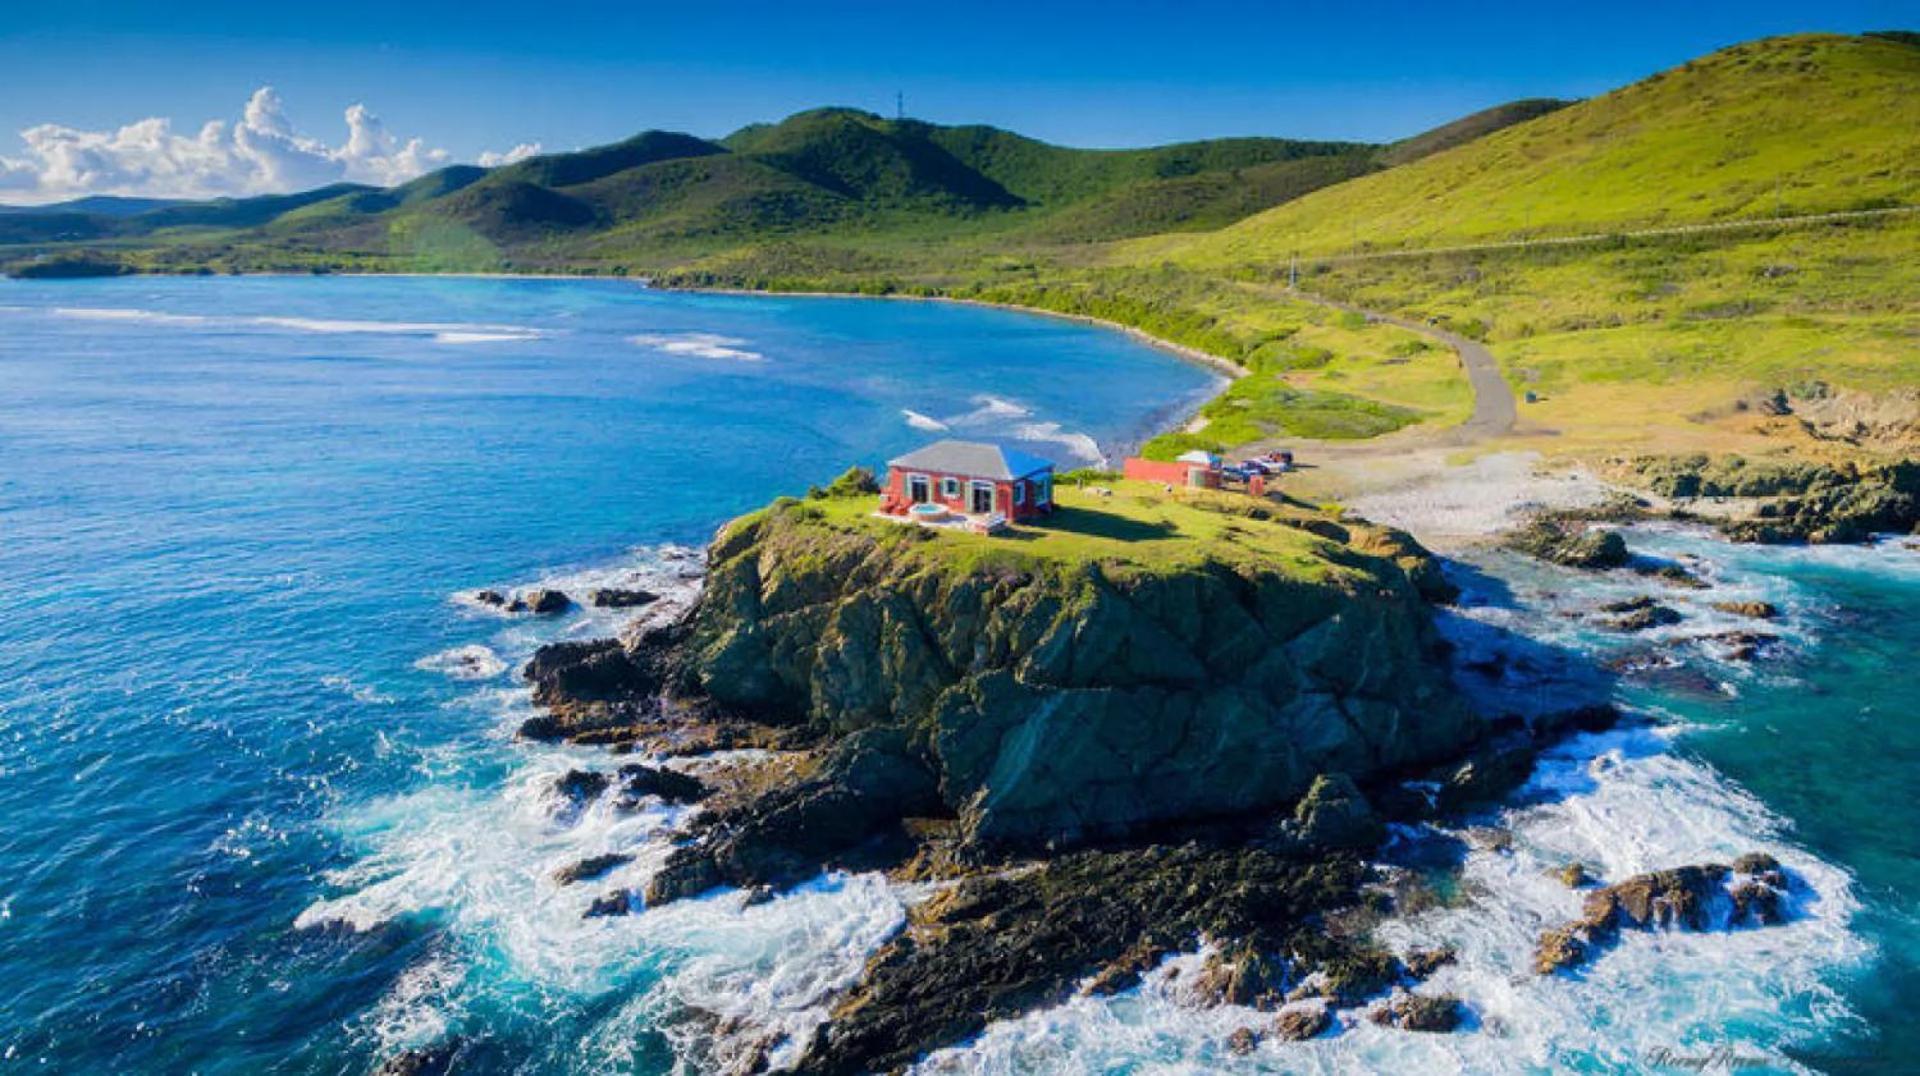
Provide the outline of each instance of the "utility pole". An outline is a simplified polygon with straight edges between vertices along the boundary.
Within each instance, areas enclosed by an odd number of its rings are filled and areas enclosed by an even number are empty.
[[[1298,274],[1298,257],[1296,251],[1291,256],[1289,272],[1289,290],[1297,290]]]
[[[903,91],[896,91],[896,120],[904,120],[904,96]]]

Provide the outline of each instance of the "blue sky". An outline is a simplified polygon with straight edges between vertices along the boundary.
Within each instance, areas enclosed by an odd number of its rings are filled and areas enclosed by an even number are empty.
[[[1800,30],[1855,31],[1920,23],[1912,1],[1837,0],[1819,5],[1766,2],[1616,3],[1563,12],[1544,4],[969,3],[513,3],[154,3],[102,0],[8,0],[0,22],[0,157],[23,161],[13,132],[44,124],[101,133],[146,117],[168,117],[175,133],[191,134],[209,120],[235,121],[256,88],[276,87],[288,128],[329,144],[346,139],[342,109],[363,101],[391,132],[461,161],[528,142],[553,150],[606,142],[652,126],[712,135],[819,104],[847,104],[890,112],[899,90],[911,115],[942,122],[987,122],[1075,146],[1122,146],[1241,133],[1385,141],[1517,96],[1588,96],[1741,39]]]

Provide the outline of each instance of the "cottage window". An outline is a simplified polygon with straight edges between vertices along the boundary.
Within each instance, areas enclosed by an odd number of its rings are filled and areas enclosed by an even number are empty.
[[[1019,481],[1014,484],[1013,489],[1013,503],[1016,505],[1024,505],[1026,502],[1026,481]]]
[[[958,498],[960,490],[959,480],[952,477],[946,477],[941,480],[941,496],[945,499],[950,500]]]
[[[1034,490],[1033,503],[1038,506],[1043,506],[1051,503],[1051,475],[1042,475],[1033,480]]]
[[[929,499],[929,492],[930,484],[927,475],[914,474],[907,477],[907,486],[909,501],[915,504],[926,503]]]

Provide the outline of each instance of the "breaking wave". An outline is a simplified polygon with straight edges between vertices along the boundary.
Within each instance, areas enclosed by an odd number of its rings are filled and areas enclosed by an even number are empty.
[[[57,307],[50,312],[57,317],[100,321],[202,327],[253,327],[319,334],[357,334],[426,337],[438,343],[457,344],[530,341],[548,336],[547,330],[520,325],[329,319],[283,316],[216,317],[202,315],[188,315],[133,308],[79,308]]]
[[[743,348],[747,340],[718,334],[696,332],[676,334],[638,334],[628,337],[630,343],[665,353],[703,358],[753,362],[764,361],[765,357],[762,353]]]

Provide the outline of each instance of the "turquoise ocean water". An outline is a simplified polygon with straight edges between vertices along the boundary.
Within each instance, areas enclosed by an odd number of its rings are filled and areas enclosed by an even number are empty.
[[[671,811],[571,810],[548,794],[553,775],[601,756],[511,740],[528,706],[512,670],[543,639],[612,630],[603,613],[534,624],[459,601],[473,587],[637,583],[680,596],[693,584],[695,550],[725,517],[940,434],[1008,438],[1067,464],[1096,461],[1202,399],[1216,378],[1110,332],[1010,313],[918,303],[668,295],[613,282],[250,278],[0,283],[0,921],[0,1071],[358,1072],[397,1049],[459,1039],[469,1072],[656,1072],[717,1068],[758,1028],[805,1033],[913,899],[871,876],[830,876],[759,908],[726,894],[621,920],[581,920],[596,887],[557,887],[551,870],[589,853],[633,850],[628,880],[656,863]],[[1699,558],[1722,596],[1764,595],[1787,609],[1771,659],[1743,667],[1689,636],[1713,625],[1703,606],[1667,642],[1683,675],[1621,683],[1622,699],[1660,724],[1569,744],[1507,813],[1517,851],[1467,859],[1467,887],[1487,903],[1389,925],[1408,941],[1445,937],[1464,954],[1453,983],[1481,1017],[1474,1033],[1421,1042],[1360,1027],[1291,1054],[1274,1046],[1233,1064],[1278,1070],[1630,1068],[1650,1047],[1734,1043],[1784,1066],[1896,1072],[1914,1044],[1897,1014],[1917,983],[1912,954],[1920,855],[1908,818],[1916,793],[1920,557],[1894,542],[1869,550],[1738,550],[1684,531],[1635,536],[1650,554]],[[1576,983],[1522,982],[1512,961],[1561,895],[1535,886],[1535,863],[1577,852],[1616,872],[1745,849],[1775,848],[1808,882],[1802,915],[1776,931],[1633,940]],[[928,1062],[937,1071],[1210,1071],[1228,1028],[1153,982],[1132,996],[1035,1013]],[[1486,601],[1462,615],[1598,661],[1623,646],[1556,614],[1611,587],[1490,557]]]

